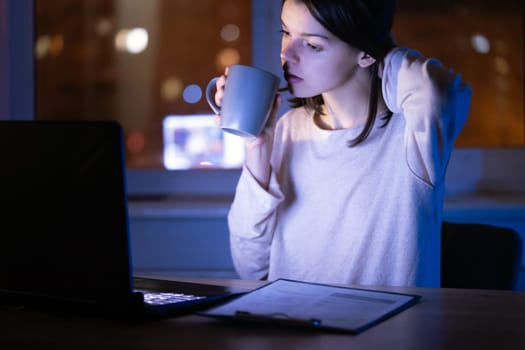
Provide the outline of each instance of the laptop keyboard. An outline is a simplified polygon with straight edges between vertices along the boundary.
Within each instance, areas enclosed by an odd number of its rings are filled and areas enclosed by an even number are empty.
[[[135,291],[143,293],[145,303],[152,305],[161,305],[172,304],[176,303],[196,300],[204,298],[204,296],[199,296],[179,293],[157,292],[148,291],[140,290]]]

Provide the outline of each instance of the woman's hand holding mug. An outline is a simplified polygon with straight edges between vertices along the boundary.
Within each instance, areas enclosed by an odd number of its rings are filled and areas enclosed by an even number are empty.
[[[281,97],[277,94],[279,85],[279,78],[271,73],[254,67],[239,65],[233,65],[226,69],[225,74],[210,81],[206,89],[206,98],[210,106],[218,117],[218,124],[226,132],[245,138],[246,150],[246,165],[263,187],[267,187],[269,181],[270,167],[269,163],[271,152],[273,128],[277,111],[281,103]]]

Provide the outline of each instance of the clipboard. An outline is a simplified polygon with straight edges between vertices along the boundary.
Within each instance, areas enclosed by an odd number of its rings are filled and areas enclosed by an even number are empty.
[[[259,322],[284,326],[304,327],[314,330],[326,330],[356,334],[361,332],[399,313],[417,303],[422,297],[415,295],[371,290],[336,286],[283,279],[278,279],[226,303],[199,313],[200,315],[243,322]]]

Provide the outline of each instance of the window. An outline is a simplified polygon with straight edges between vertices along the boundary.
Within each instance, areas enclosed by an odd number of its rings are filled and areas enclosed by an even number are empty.
[[[399,44],[417,49],[427,56],[437,57],[446,65],[461,73],[464,79],[471,83],[473,91],[473,98],[467,125],[458,138],[456,147],[508,147],[525,146],[524,88],[524,5],[523,0],[447,0],[443,1],[415,0],[398,0],[398,14],[394,26],[394,32]]]
[[[205,100],[203,91],[211,77],[221,74],[230,64],[251,64],[251,2],[244,0],[217,1],[213,0],[36,0],[36,45],[37,119],[117,119],[124,128],[127,163],[130,168],[161,168],[167,165],[168,169],[194,167],[222,167],[225,162],[215,163],[218,148],[224,148],[222,134],[214,134],[212,129],[202,127],[202,115],[212,113]],[[196,156],[179,157],[170,161],[165,159],[175,155],[172,151],[175,145],[182,151],[209,153],[200,155],[202,161],[195,163],[188,160]],[[215,151],[210,151],[209,142],[202,136],[204,129],[215,142]],[[168,141],[162,136],[168,132],[166,125],[173,134]],[[187,127],[201,121],[201,128]]]
[[[211,78],[222,73],[225,67],[233,63],[252,64],[280,74],[279,51],[280,2],[236,0],[53,0],[35,0],[36,26],[35,45],[37,93],[36,99],[37,119],[118,119],[125,131],[129,189],[131,194],[144,195],[173,193],[221,194],[233,192],[242,160],[242,144],[228,136],[214,132],[209,125],[211,110],[204,99],[203,90]],[[217,155],[216,148],[220,148],[227,154]],[[210,151],[205,158],[201,153],[202,149]],[[206,141],[202,136],[206,131],[209,137]],[[201,126],[208,122],[207,129]]]
[[[163,119],[171,115],[206,114],[210,111],[199,92],[211,77],[220,73],[225,64],[236,62],[251,64],[279,73],[279,25],[280,1],[244,0],[53,0],[0,0],[1,6],[13,8],[34,4],[35,20],[36,116],[45,119],[77,118],[84,119],[122,119],[126,133],[130,190],[137,194],[190,192],[207,193],[233,192],[238,170],[165,170],[163,163]],[[463,75],[472,84],[474,95],[469,120],[457,143],[457,147],[525,147],[524,96],[524,39],[523,0],[449,0],[437,2],[428,0],[398,0],[398,13],[393,29],[398,44],[416,49],[428,56],[434,56]],[[11,92],[16,106],[24,106],[22,95]],[[10,36],[28,40],[27,33],[12,30]],[[186,178],[192,183],[199,182],[198,188],[188,189]],[[3,64],[2,73],[13,71]],[[12,83],[16,90],[20,87],[15,78]],[[5,99],[6,94],[3,86],[0,98]]]

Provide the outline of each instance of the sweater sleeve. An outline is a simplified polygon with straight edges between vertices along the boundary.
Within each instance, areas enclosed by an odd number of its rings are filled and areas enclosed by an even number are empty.
[[[230,234],[230,245],[233,263],[239,276],[244,279],[265,279],[268,275],[271,244],[276,218],[276,207],[284,199],[274,175],[272,171],[268,191],[262,187],[245,166],[241,173],[233,202],[228,215],[228,222]]]
[[[386,56],[382,78],[382,92],[388,107],[395,114],[400,114],[405,117],[407,128],[405,136],[407,165],[415,176],[432,186],[436,185],[443,180],[450,155],[453,149],[455,141],[466,122],[470,106],[471,90],[469,84],[463,82],[459,74],[443,67],[438,60],[425,58],[417,52],[402,48],[395,48]]]

